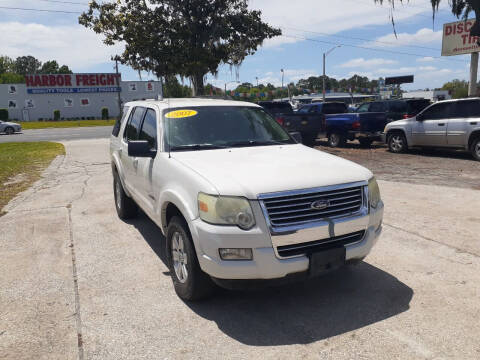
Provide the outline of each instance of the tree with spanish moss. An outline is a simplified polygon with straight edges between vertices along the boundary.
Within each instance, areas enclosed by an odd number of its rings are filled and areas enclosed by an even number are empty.
[[[121,43],[126,47],[120,58],[121,62],[139,70],[149,71],[158,76],[178,75],[185,78],[190,78],[196,95],[204,93],[204,76],[209,73],[216,74],[220,65],[225,64],[238,67],[246,56],[254,53],[264,40],[281,35],[281,31],[262,21],[260,11],[248,9],[248,0],[122,0],[111,2],[101,2],[93,0],[89,5],[89,9],[80,16],[79,23],[97,33],[105,36],[104,43],[110,45]]]

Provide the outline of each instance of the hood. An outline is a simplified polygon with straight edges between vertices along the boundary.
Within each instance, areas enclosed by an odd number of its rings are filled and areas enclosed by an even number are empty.
[[[250,199],[256,199],[259,194],[282,191],[303,189],[361,181],[366,181],[373,175],[370,171],[363,167],[350,161],[299,144],[287,145],[236,148],[172,153],[172,158],[195,171],[208,180],[217,190],[220,195],[244,196]]]
[[[20,124],[11,122],[4,122],[0,123],[0,124],[5,125],[12,126],[16,127],[21,125]]]
[[[393,126],[403,126],[415,121],[416,121],[416,117],[412,117],[412,118],[405,119],[393,121],[387,124],[388,127]]]

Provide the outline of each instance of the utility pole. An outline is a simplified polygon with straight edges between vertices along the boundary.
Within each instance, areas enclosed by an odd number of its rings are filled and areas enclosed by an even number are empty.
[[[281,69],[282,77],[282,90],[284,87],[284,69]]]
[[[326,99],[326,64],[325,66],[326,61],[326,57],[334,50],[338,47],[341,47],[341,45],[337,45],[325,53],[323,53],[323,94],[323,103],[325,103]]]
[[[123,115],[122,113],[121,94],[121,88],[120,79],[119,81],[120,76],[118,68],[118,56],[115,56],[114,61],[115,59],[115,64],[116,78],[118,90],[117,93],[118,98],[119,114],[119,119],[121,119]]]
[[[468,97],[472,97],[476,96],[477,92],[477,75],[478,71],[479,53],[477,52],[473,52],[475,53],[471,53],[470,77],[470,80],[468,90]]]

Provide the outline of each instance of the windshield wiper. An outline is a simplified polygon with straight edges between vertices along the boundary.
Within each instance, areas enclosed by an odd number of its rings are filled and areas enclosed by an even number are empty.
[[[225,146],[210,144],[191,144],[187,145],[172,146],[169,151],[190,151],[203,150],[218,149],[222,149],[226,148]]]
[[[258,146],[279,145],[283,145],[292,143],[288,139],[283,142],[272,140],[261,141],[251,140],[247,140],[245,141],[240,141],[227,143],[226,145],[230,147],[239,147]]]

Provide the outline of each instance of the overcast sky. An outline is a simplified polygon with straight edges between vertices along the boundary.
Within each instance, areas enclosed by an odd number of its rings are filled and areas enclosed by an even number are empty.
[[[267,41],[256,54],[247,58],[239,69],[239,81],[244,82],[259,83],[281,85],[281,69],[285,69],[285,82],[296,81],[322,72],[322,53],[338,44],[343,46],[334,50],[327,58],[327,75],[340,79],[358,74],[374,78],[389,76],[415,74],[415,84],[404,85],[405,89],[431,88],[440,86],[445,82],[455,78],[467,79],[469,70],[469,56],[440,57],[442,23],[457,21],[447,8],[449,2],[445,0],[433,23],[430,0],[411,0],[407,5],[397,5],[394,14],[398,39],[394,36],[388,6],[375,5],[373,0],[250,0],[250,7],[262,10],[264,20],[274,26],[281,27],[284,35]],[[50,0],[0,0],[0,29],[1,39],[0,54],[11,56],[32,55],[43,61],[55,59],[61,64],[66,64],[75,72],[113,72],[110,55],[122,52],[121,46],[107,47],[102,42],[102,37],[78,24],[78,15],[1,9],[2,6],[78,12],[87,9],[88,0],[62,0],[79,4],[63,4]],[[220,68],[217,77],[208,76],[208,81],[223,88],[225,82],[236,80],[235,71],[226,66]],[[138,80],[138,74],[127,67],[121,67],[123,80]],[[144,73],[143,80],[150,77]]]

